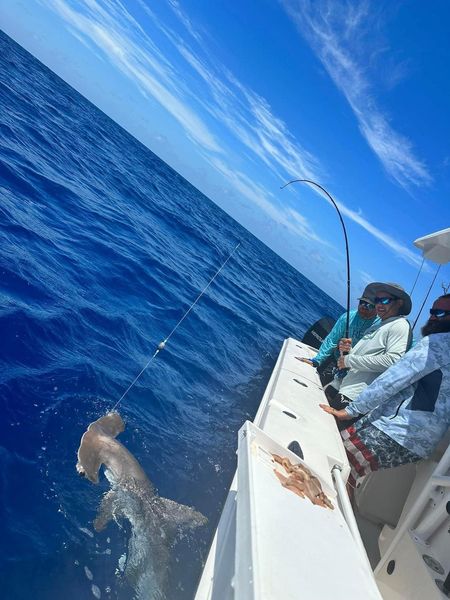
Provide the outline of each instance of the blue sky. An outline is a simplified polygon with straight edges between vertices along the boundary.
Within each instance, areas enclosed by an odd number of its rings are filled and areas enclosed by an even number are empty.
[[[294,178],[310,178],[322,184],[338,202],[348,229],[351,257],[353,299],[368,281],[396,281],[410,291],[422,260],[411,241],[419,237],[450,226],[450,35],[450,4],[447,0],[388,2],[379,1],[271,0],[185,0],[10,0],[0,5],[0,26],[3,30],[156,153],[248,229],[338,301],[344,302],[346,281],[343,236],[335,209],[322,197],[301,183],[280,191],[280,185]],[[435,266],[427,262],[412,298],[419,305],[433,276]],[[450,267],[441,268],[432,296],[442,293],[441,283],[450,283]]]

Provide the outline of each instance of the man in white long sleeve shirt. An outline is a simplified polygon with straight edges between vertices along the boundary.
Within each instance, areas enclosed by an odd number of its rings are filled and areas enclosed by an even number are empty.
[[[330,386],[326,390],[327,399],[332,407],[339,409],[358,398],[359,394],[382,373],[401,358],[409,348],[411,344],[411,328],[405,316],[410,313],[412,306],[410,297],[400,285],[389,283],[374,283],[370,285],[375,298],[374,301],[380,322],[367,330],[359,342],[353,348],[344,339],[340,345],[341,350],[349,353],[338,359],[338,367],[342,369],[349,368],[348,372],[341,382],[340,387],[338,382],[330,384],[335,388],[339,385],[338,392]]]
[[[349,482],[354,487],[359,479],[371,471],[392,467],[429,457],[450,426],[450,293],[435,300],[428,322],[422,329],[423,339],[399,361],[388,369],[361,393],[356,400],[342,410],[337,410],[325,405],[320,406],[339,420],[347,420],[358,415],[365,415],[361,420],[341,433],[352,469]]]

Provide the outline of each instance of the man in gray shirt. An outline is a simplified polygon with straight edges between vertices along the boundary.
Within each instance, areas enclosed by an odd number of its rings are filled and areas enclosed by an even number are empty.
[[[379,283],[371,284],[376,310],[381,322],[377,325],[368,329],[359,342],[353,348],[350,340],[342,340],[339,347],[342,352],[349,352],[338,359],[338,367],[342,369],[349,368],[348,374],[342,379],[340,386],[336,380],[325,390],[328,401],[333,408],[340,409],[356,399],[363,390],[382,373],[403,356],[411,345],[411,327],[405,316],[411,312],[412,305],[410,297],[401,286],[396,283]]]

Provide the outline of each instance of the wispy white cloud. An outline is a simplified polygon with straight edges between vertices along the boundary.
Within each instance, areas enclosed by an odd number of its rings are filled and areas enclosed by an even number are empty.
[[[178,18],[182,23],[187,31],[189,32],[193,39],[194,39],[198,42],[202,42],[202,37],[195,27],[192,23],[188,16],[182,9],[179,2],[176,0],[168,0],[169,4],[174,12]]]
[[[411,250],[393,237],[385,233],[373,225],[359,213],[350,209],[344,205],[337,202],[339,208],[343,215],[347,217],[359,225],[376,239],[400,258],[409,264],[416,267],[421,265],[422,260],[417,253]]]
[[[379,106],[375,97],[375,90],[368,74],[368,55],[362,50],[368,44],[372,50],[371,26],[376,30],[377,20],[373,5],[366,0],[346,2],[336,2],[336,0],[282,0],[287,11],[321,62],[335,84],[347,100],[357,119],[361,133],[390,176],[406,189],[431,184],[432,178],[424,162],[416,156],[411,141],[393,128],[388,117]]]

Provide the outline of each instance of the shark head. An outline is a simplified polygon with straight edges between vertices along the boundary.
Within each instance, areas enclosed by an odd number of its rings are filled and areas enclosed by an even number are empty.
[[[125,424],[123,420],[118,412],[110,412],[105,415],[89,425],[88,430],[100,428],[105,435],[108,435],[114,438],[118,435],[125,430]]]
[[[87,431],[83,434],[77,454],[78,458],[76,469],[79,475],[86,478],[93,483],[98,483],[99,479],[99,470],[103,461],[102,454],[102,450],[108,438],[114,438],[125,429],[125,425],[120,415],[116,412],[110,412],[89,425]]]

